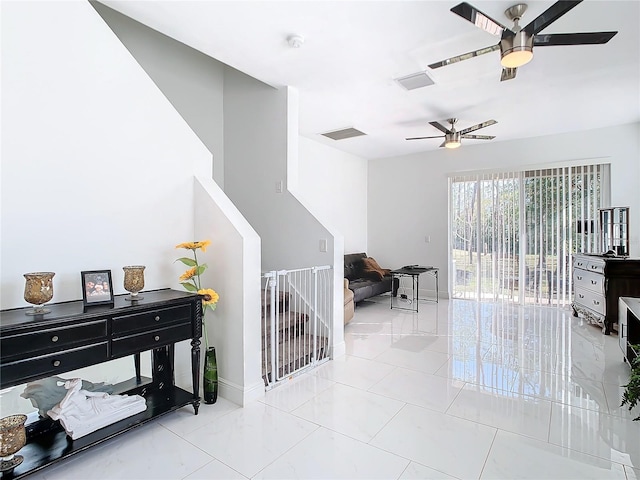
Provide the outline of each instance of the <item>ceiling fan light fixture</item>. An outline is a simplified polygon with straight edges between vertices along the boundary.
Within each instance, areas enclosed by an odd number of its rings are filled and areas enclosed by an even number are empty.
[[[447,133],[445,136],[445,142],[444,146],[449,149],[453,149],[457,148],[461,146],[461,138],[459,133],[457,132],[453,132],[451,133]]]
[[[529,49],[523,48],[519,50],[514,50],[502,56],[501,65],[506,68],[517,68],[522,66],[530,62],[533,57],[533,52]]]
[[[528,35],[525,30],[520,30],[515,35],[502,38],[500,42],[501,54],[501,65],[506,68],[518,68],[530,62],[533,58],[533,35]]]

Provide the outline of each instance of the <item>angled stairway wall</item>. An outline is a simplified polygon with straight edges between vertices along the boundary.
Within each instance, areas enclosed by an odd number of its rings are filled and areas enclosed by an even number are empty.
[[[326,228],[297,199],[288,187],[292,180],[290,171],[297,160],[297,96],[294,90],[287,88],[276,89],[137,22],[97,2],[92,4],[140,64],[214,155],[213,178],[259,235],[261,243],[261,267],[263,271],[340,263],[335,270],[336,298],[342,295],[342,238],[334,239],[334,234]],[[340,354],[343,350],[342,329],[338,330],[334,342]],[[338,303],[333,316],[342,325],[342,307]],[[327,252],[320,252],[320,240],[327,240]],[[278,184],[282,186],[282,192],[275,191]]]

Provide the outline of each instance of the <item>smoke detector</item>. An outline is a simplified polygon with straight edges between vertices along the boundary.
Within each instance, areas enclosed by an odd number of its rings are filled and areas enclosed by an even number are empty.
[[[287,41],[290,47],[295,48],[300,48],[304,43],[304,37],[300,35],[290,35],[287,39]]]

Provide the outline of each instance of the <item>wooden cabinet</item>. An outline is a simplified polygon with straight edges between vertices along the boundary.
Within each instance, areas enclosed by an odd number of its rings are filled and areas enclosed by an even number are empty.
[[[46,305],[52,311],[46,315],[32,316],[25,315],[26,308],[0,311],[0,388],[6,388],[49,376],[62,375],[69,371],[133,354],[136,371],[135,378],[114,386],[117,394],[137,394],[146,398],[147,410],[72,441],[59,424],[49,419],[41,419],[27,426],[27,445],[19,451],[25,460],[11,473],[4,473],[3,479],[19,478],[127,431],[164,414],[190,404],[197,415],[199,406],[200,350],[200,339],[202,331],[202,307],[200,295],[166,289],[146,292],[143,300],[132,302],[125,300],[125,295],[116,296],[114,305],[100,305],[85,307],[81,301]],[[175,342],[191,339],[192,393],[174,386],[174,358]],[[152,351],[152,378],[142,378],[140,374],[140,351]]]
[[[598,255],[576,254],[574,258],[573,276],[574,296],[572,305],[575,316],[581,316],[593,323],[602,327],[605,334],[610,334],[614,323],[618,322],[618,299],[622,296],[640,296],[640,259],[618,258],[611,258]]]

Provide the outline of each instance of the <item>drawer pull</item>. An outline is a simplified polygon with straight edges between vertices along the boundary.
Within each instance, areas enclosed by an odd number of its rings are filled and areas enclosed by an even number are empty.
[[[164,382],[159,382],[158,387],[159,389],[163,389],[164,385]]]
[[[155,341],[159,341],[160,340],[160,336],[158,335],[157,334],[154,338]]]
[[[578,275],[576,275],[576,276],[578,280],[582,280],[584,278],[582,276]]]
[[[584,299],[584,295],[582,294],[577,295],[580,297],[578,298]]]
[[[159,321],[160,320],[160,316],[155,316],[155,321]]]
[[[164,365],[160,364],[158,366],[158,371],[161,372],[164,370]]]
[[[591,265],[591,269],[597,269],[598,267],[599,266]]]
[[[598,284],[597,283],[597,281],[593,280],[591,280],[591,284],[594,285]]]
[[[600,305],[600,302],[595,300],[593,300],[593,303],[596,305]]]
[[[57,342],[59,339],[60,338],[56,335],[55,335],[51,337],[51,341],[53,342]]]
[[[61,361],[59,360],[54,360],[52,363],[54,367],[59,367],[61,365]]]

